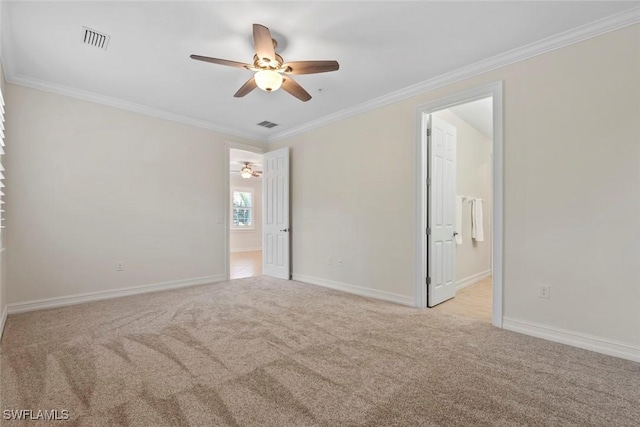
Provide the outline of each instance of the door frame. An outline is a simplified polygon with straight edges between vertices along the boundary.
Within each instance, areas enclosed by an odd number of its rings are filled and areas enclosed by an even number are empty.
[[[225,275],[226,281],[230,281],[230,223],[231,219],[230,214],[231,205],[230,201],[231,197],[230,168],[230,150],[233,149],[251,152],[259,154],[264,154],[265,150],[262,148],[250,145],[234,142],[227,141],[225,144],[225,164],[224,169],[225,173],[224,182],[225,189],[224,212],[223,218],[225,229]]]
[[[493,156],[492,171],[493,199],[492,226],[493,302],[492,325],[502,329],[503,321],[504,264],[503,251],[504,224],[503,220],[504,210],[503,111],[503,80],[492,83],[470,89],[419,105],[416,109],[416,202],[416,262],[415,305],[420,308],[426,308],[427,297],[427,237],[426,233],[427,223],[427,178],[428,150],[426,132],[428,124],[428,116],[432,113],[457,105],[462,104],[489,97],[493,97]]]

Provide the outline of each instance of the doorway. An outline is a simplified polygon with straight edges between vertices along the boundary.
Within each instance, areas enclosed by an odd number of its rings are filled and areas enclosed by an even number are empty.
[[[484,319],[502,328],[502,83],[498,82],[419,106],[418,111],[418,211],[417,242],[418,250],[416,299],[418,307],[432,307],[436,310]]]
[[[289,167],[289,147],[281,148],[266,153],[259,148],[239,143],[226,142],[226,187],[228,191],[225,200],[225,220],[220,222],[225,224],[226,270],[227,280],[264,275],[289,280],[291,276],[290,202],[289,197],[290,184]]]
[[[438,311],[473,318],[491,323],[492,315],[491,226],[492,208],[492,159],[493,135],[492,97],[456,105],[430,114],[431,136],[428,149],[428,157],[435,158],[427,162],[428,166],[438,160],[438,138],[446,137],[446,144],[451,150],[443,155],[444,159],[452,161],[450,182],[443,182],[438,191],[433,187],[440,181],[435,170],[431,172],[432,185],[428,189],[429,214],[434,211],[451,222],[453,229],[439,227],[436,218],[429,222],[433,230],[431,236],[450,244],[451,250],[429,257],[429,262],[440,262],[442,257],[451,257],[442,261],[442,269],[434,264],[434,272],[430,270],[431,286],[436,292],[444,288],[444,295],[432,295],[432,289],[427,289],[427,305]],[[446,289],[447,283],[443,283],[439,290],[439,270],[450,270],[450,289]],[[438,237],[437,233],[443,231],[449,239]],[[428,254],[433,246],[428,243]]]
[[[262,222],[262,211],[263,203],[262,188],[263,154],[237,149],[229,149],[229,156],[229,261],[229,279],[238,279],[262,275],[262,241],[263,237]]]

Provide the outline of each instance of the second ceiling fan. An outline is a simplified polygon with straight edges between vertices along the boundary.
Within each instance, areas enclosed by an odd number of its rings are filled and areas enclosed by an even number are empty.
[[[198,55],[189,55],[193,59],[238,68],[243,68],[255,72],[255,76],[250,79],[235,93],[233,97],[243,97],[249,93],[257,87],[267,92],[272,92],[282,87],[282,89],[299,99],[306,102],[311,99],[311,95],[294,80],[289,76],[293,74],[314,74],[339,70],[339,65],[337,61],[333,60],[305,61],[284,62],[283,58],[274,51],[278,43],[272,38],[269,28],[259,24],[253,24],[253,39],[256,52],[253,58],[253,64],[244,63]]]
[[[239,172],[242,177],[243,178],[248,179],[252,177],[257,178],[261,177],[259,176],[264,172],[255,170],[250,162],[241,162],[243,163],[243,167],[238,171],[232,171],[235,172]]]

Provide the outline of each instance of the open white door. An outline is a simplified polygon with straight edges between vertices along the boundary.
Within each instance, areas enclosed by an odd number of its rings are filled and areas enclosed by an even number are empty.
[[[455,296],[455,211],[456,167],[456,128],[443,120],[432,115],[430,122],[430,136],[428,140],[428,176],[430,184],[428,188],[428,241],[427,245],[428,267],[427,283],[428,287],[427,300],[427,306],[432,307]]]
[[[288,280],[290,279],[290,258],[289,253],[290,249],[289,226],[289,148],[287,147],[264,154],[264,162],[262,179],[263,185],[263,274],[266,275]]]

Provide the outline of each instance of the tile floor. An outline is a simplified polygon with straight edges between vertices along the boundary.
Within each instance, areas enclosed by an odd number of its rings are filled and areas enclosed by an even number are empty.
[[[482,320],[491,323],[492,319],[492,276],[456,292],[456,297],[440,304],[433,308],[433,309],[443,313],[453,314]]]
[[[230,279],[236,279],[262,275],[262,251],[253,251],[249,252],[239,252],[230,254]]]

